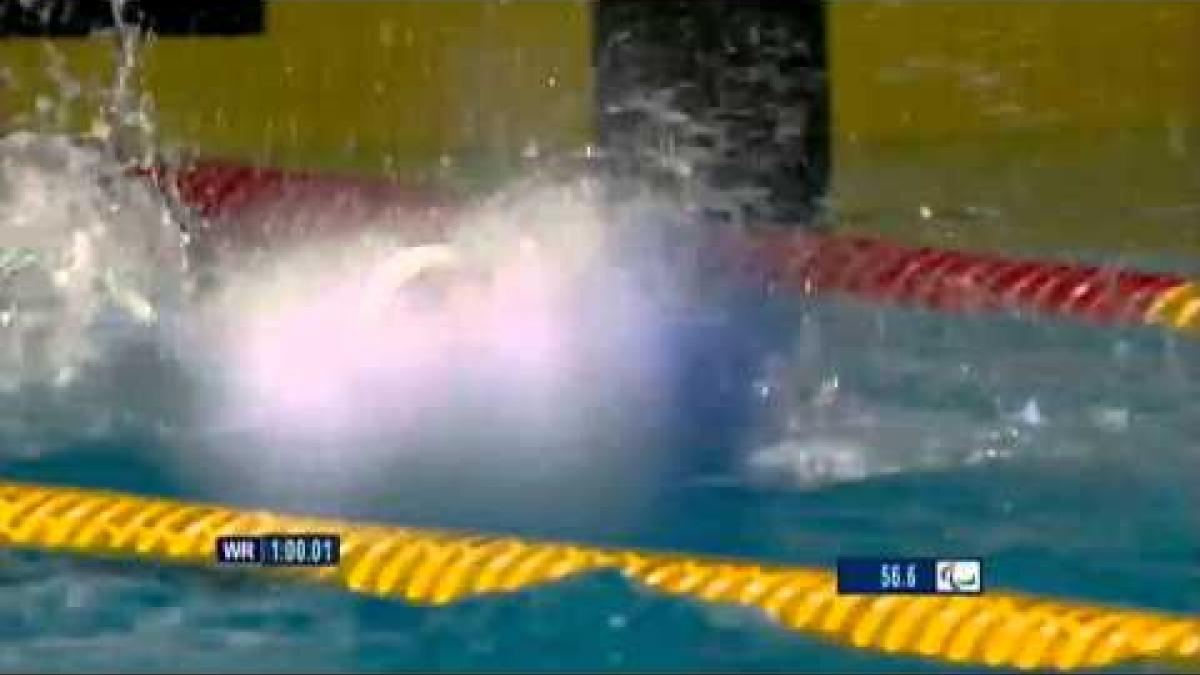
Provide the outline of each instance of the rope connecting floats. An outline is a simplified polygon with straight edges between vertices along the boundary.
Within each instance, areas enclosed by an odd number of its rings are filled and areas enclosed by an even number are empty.
[[[736,238],[730,247],[735,257],[749,264],[751,273],[782,288],[800,292],[822,291],[847,294],[878,303],[914,306],[944,312],[1004,311],[1071,318],[1104,325],[1158,325],[1200,337],[1200,286],[1182,277],[1105,267],[1056,263],[924,247],[907,247],[870,238],[800,233],[758,233]],[[212,217],[231,216],[258,205],[285,206],[300,198],[333,198],[340,203],[388,204],[427,209],[444,205],[444,200],[388,181],[336,177],[210,162],[175,171],[141,170],[202,215]]]
[[[597,549],[570,545],[345,522],[179,502],[112,492],[0,482],[0,545],[194,565],[213,564],[217,536],[318,532],[341,535],[341,563],[338,567],[274,570],[285,577],[334,583],[352,591],[423,605],[442,605],[473,596],[510,592],[601,569],[617,570],[628,579],[667,595],[758,609],[786,628],[852,647],[986,666],[1066,670],[1102,667],[1131,659],[1200,664],[1200,620],[1133,609],[1122,609],[1001,592],[978,596],[838,596],[833,572],[663,553]]]
[[[1160,325],[1200,337],[1200,288],[1183,277],[1107,267],[1042,262],[925,247],[907,247],[864,237],[839,237],[798,233],[759,236],[751,241],[745,252],[753,270],[780,287],[799,291],[844,293],[878,303],[906,305],[950,313],[1002,311],[1069,318],[1105,325]]]
[[[147,167],[135,168],[131,174],[152,180],[158,187],[173,194],[183,203],[204,217],[233,216],[245,210],[264,205],[275,207],[285,205],[298,198],[311,202],[315,199],[330,199],[346,205],[355,204],[433,208],[446,205],[444,197],[427,190],[411,189],[395,181],[379,178],[334,176],[266,167],[252,167],[220,162],[193,162],[182,168]]]

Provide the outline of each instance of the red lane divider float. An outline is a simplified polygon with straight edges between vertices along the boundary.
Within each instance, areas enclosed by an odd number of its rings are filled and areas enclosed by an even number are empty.
[[[1184,314],[1194,298],[1191,282],[1182,277],[1109,267],[1065,264],[1013,259],[997,255],[921,247],[909,247],[865,237],[830,236],[803,232],[775,233],[754,235],[744,248],[750,266],[776,286],[803,292],[839,292],[882,303],[911,305],[944,312],[1003,311],[1067,317],[1103,324],[1165,323],[1185,330],[1193,327],[1194,319]]]
[[[216,247],[246,247],[276,245],[355,227],[378,218],[389,210],[421,215],[406,220],[411,234],[441,234],[447,224],[443,216],[454,211],[455,201],[444,195],[415,188],[387,179],[290,171],[267,167],[254,167],[216,161],[198,161],[179,168],[152,167],[135,170],[134,174],[147,178],[208,221],[201,235]]]
[[[199,161],[177,170],[158,167],[135,170],[135,174],[151,178],[161,187],[171,190],[186,204],[204,217],[225,217],[263,206],[278,207],[295,198],[306,203],[316,200],[333,200],[346,203],[355,202],[368,206],[404,206],[414,208],[434,208],[450,205],[448,200],[432,191],[412,188],[395,181],[379,178],[343,176],[284,170],[267,167],[253,167],[213,161]]]
[[[1200,291],[1187,278],[1108,267],[1023,260],[994,255],[924,247],[909,247],[865,237],[772,230],[737,237],[731,248],[747,271],[777,287],[799,292],[840,292],[879,303],[906,305],[947,312],[1006,311],[1073,318],[1100,324],[1162,324],[1185,332],[1200,333]],[[394,207],[437,211],[454,203],[431,192],[411,189],[390,180],[342,177],[203,161],[179,170],[141,170],[203,217],[233,219],[258,209],[282,209],[297,213],[316,204],[327,211],[332,203],[347,210],[344,224],[376,209]],[[243,238],[244,232],[223,232],[219,235]],[[234,229],[254,227],[243,219]]]

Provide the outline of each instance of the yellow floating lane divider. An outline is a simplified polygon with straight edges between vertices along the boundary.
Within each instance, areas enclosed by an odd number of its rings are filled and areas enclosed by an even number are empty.
[[[337,567],[278,570],[285,577],[331,582],[357,592],[424,605],[442,605],[473,596],[509,592],[599,569],[617,570],[627,578],[665,594],[759,609],[788,629],[819,636],[850,647],[984,666],[1066,670],[1102,667],[1132,659],[1200,665],[1200,619],[1001,592],[977,596],[893,596],[837,595],[835,577],[830,571],[665,553],[612,550],[527,541],[505,536],[480,536],[233,509],[218,505],[192,504],[115,492],[0,482],[0,545],[194,565],[213,565],[217,536],[316,532],[341,535],[341,563]]]
[[[1145,313],[1145,321],[1150,324],[1161,324],[1190,335],[1200,337],[1200,288],[1195,283],[1189,282],[1171,288],[1158,295]]]

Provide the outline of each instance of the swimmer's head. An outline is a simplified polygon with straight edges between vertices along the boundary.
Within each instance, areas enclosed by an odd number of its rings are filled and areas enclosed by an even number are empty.
[[[440,244],[402,248],[390,255],[368,273],[365,292],[367,313],[378,316],[400,307],[408,307],[416,309],[428,309],[444,303],[449,290],[462,274],[464,268],[460,255],[449,245]]]
[[[490,288],[493,278],[486,270],[455,266],[425,270],[410,278],[396,289],[390,300],[391,308],[426,313],[440,311],[477,302]]]

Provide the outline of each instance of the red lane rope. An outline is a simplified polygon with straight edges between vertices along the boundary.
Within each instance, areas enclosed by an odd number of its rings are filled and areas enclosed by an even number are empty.
[[[1187,278],[1115,268],[1014,259],[998,255],[919,247],[911,247],[863,237],[848,237],[803,233],[774,233],[753,235],[745,249],[750,268],[778,287],[805,292],[840,292],[879,302],[909,305],[944,312],[1003,310],[1070,317],[1110,324],[1143,323],[1150,308],[1164,292],[1188,283]]]
[[[1105,324],[1145,323],[1152,307],[1168,291],[1189,283],[1183,277],[1107,267],[1022,260],[997,255],[924,247],[911,247],[860,236],[823,235],[800,231],[765,231],[739,238],[733,248],[748,272],[776,287],[802,293],[823,292],[845,293],[874,302],[915,306],[942,312],[1010,311],[1069,317]],[[334,201],[351,206],[365,204],[425,207],[449,205],[445,199],[386,180],[334,176],[202,161],[177,171],[148,170],[142,171],[201,215],[212,218],[232,217],[257,207],[282,207]]]
[[[334,199],[369,205],[392,205],[418,208],[446,206],[446,199],[430,190],[410,188],[398,182],[386,179],[280,170],[276,168],[245,166],[217,161],[197,161],[179,169],[148,168],[136,170],[135,174],[149,177],[162,188],[171,190],[186,204],[202,216],[211,218],[233,216],[259,205],[277,206],[289,199],[317,200]]]

